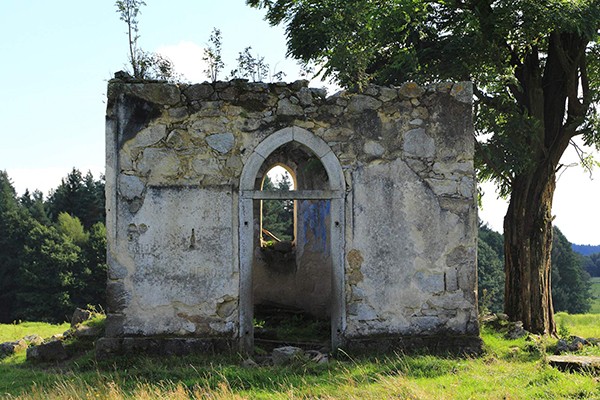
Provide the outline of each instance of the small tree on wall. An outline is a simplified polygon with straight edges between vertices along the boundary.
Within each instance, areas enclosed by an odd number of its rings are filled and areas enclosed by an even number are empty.
[[[176,73],[172,61],[158,53],[145,51],[138,46],[139,33],[138,22],[138,17],[141,7],[147,4],[142,0],[117,0],[115,4],[121,20],[127,24],[127,29],[129,53],[129,62],[131,66],[133,77],[137,79],[162,79],[172,81],[181,80],[182,77]]]
[[[222,59],[222,38],[221,31],[214,27],[210,37],[208,46],[204,50],[203,62],[204,60],[207,64],[207,68],[203,71],[211,81],[214,82],[218,80],[219,73],[224,67],[224,63]]]
[[[128,29],[127,31],[129,47],[129,59],[133,74],[135,78],[141,78],[141,74],[139,69],[138,54],[140,50],[137,43],[139,36],[138,20],[137,18],[142,6],[146,5],[143,0],[118,0],[115,4],[120,15],[120,19],[126,23]]]

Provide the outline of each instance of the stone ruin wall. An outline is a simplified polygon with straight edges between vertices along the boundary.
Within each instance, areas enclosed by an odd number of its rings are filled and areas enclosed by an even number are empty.
[[[240,341],[240,284],[239,187],[243,168],[256,147],[268,137],[288,128],[325,141],[341,165],[345,185],[343,215],[344,230],[342,292],[339,332],[342,345],[369,346],[371,338],[478,336],[476,297],[476,213],[470,83],[443,83],[422,87],[410,82],[398,87],[369,86],[361,93],[342,92],[327,98],[323,90],[308,88],[305,81],[269,84],[240,81],[193,84],[141,83],[112,79],[108,85],[106,181],[109,279],[107,331],[103,346],[109,351],[128,337],[180,337],[213,338],[234,344]]]

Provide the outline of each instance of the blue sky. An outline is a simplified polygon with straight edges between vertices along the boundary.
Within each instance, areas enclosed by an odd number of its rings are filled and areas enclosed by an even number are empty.
[[[104,121],[106,84],[115,72],[124,68],[127,61],[127,45],[126,26],[119,18],[112,0],[1,0],[0,5],[0,75],[2,79],[0,102],[0,169],[7,171],[18,191],[41,189],[46,195],[74,167],[84,171],[91,170],[97,177],[104,167]],[[202,51],[214,26],[222,30],[224,55],[226,67],[221,79],[234,67],[236,54],[251,45],[254,53],[264,57],[275,72],[281,70],[287,73],[286,81],[298,79],[298,68],[295,61],[285,59],[286,47],[283,27],[271,27],[263,20],[264,12],[247,7],[244,0],[147,0],[139,19],[140,34],[139,45],[147,51],[157,51],[171,58],[180,72],[193,82],[203,81]],[[597,204],[600,197],[600,169],[596,173],[596,179],[592,181],[578,167],[567,169],[559,180],[554,201],[555,222],[571,242],[600,244],[600,215]],[[506,203],[497,200],[492,186],[485,185],[484,207],[479,216],[500,232]],[[572,164],[577,159],[571,154],[563,162]],[[313,86],[323,86],[322,82],[314,81]]]

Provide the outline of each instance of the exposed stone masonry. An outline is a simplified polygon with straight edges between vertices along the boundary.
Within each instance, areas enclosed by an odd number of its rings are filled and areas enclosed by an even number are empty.
[[[476,218],[470,83],[442,83],[423,87],[411,82],[398,87],[369,86],[361,93],[342,92],[326,98],[325,90],[308,88],[306,81],[267,84],[242,81],[174,85],[160,82],[133,82],[114,79],[108,85],[107,136],[107,182],[109,285],[109,321],[106,348],[118,348],[124,337],[165,336],[222,339],[231,344],[240,340],[240,295],[240,281],[238,205],[240,178],[258,144],[287,129],[310,151],[313,141],[326,144],[341,167],[345,188],[343,198],[343,253],[341,257],[343,287],[335,295],[340,296],[339,325],[341,344],[348,347],[376,336],[395,337],[446,335],[476,338],[478,334],[476,302]],[[326,165],[325,154],[315,154]]]

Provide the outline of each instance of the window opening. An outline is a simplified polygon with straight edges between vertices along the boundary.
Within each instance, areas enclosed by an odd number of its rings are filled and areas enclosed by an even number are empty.
[[[261,201],[261,247],[267,247],[275,245],[277,243],[286,243],[293,244],[295,237],[295,201],[287,199],[285,200],[265,200]],[[290,171],[285,167],[280,165],[276,165],[267,172],[262,183],[262,190],[279,192],[295,190],[296,185],[295,178]]]

